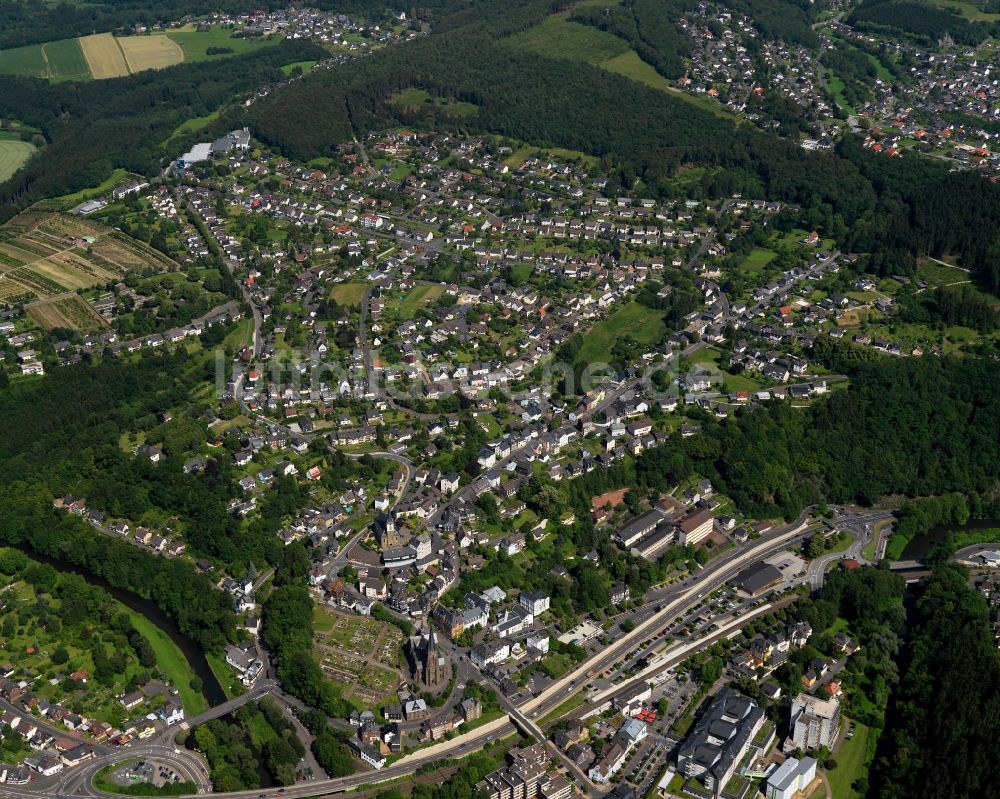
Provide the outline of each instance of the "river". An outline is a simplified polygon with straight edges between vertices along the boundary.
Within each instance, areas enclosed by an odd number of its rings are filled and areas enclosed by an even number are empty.
[[[901,560],[922,560],[935,545],[945,540],[949,532],[958,532],[985,529],[993,529],[1000,528],[1000,520],[990,520],[978,519],[969,521],[964,525],[945,525],[934,528],[927,533],[915,537],[908,542],[900,557]]]
[[[170,618],[152,601],[111,585],[104,579],[82,568],[59,559],[39,554],[26,546],[15,547],[33,560],[51,565],[59,571],[70,572],[81,576],[88,582],[102,588],[122,604],[145,617],[169,636],[188,661],[194,673],[202,681],[202,692],[211,707],[225,702],[227,697],[201,649],[188,637],[181,632],[174,621]]]

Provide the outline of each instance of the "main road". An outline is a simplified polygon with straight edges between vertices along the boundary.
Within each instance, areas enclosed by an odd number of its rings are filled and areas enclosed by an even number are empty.
[[[470,732],[414,752],[385,768],[344,777],[297,784],[280,789],[281,796],[293,799],[339,793],[409,775],[425,764],[468,755],[519,729],[527,735],[545,740],[536,720],[557,709],[575,691],[583,690],[590,677],[604,671],[652,638],[678,615],[694,608],[709,594],[730,580],[746,567],[785,548],[803,537],[809,530],[807,511],[793,522],[778,528],[744,547],[719,556],[694,577],[676,587],[666,595],[656,611],[631,631],[589,658],[527,702],[509,710],[510,714]],[[92,786],[93,777],[99,769],[119,760],[139,758],[156,758],[180,768],[181,772],[201,777],[204,768],[192,753],[172,748],[157,741],[148,744],[140,742],[69,772],[43,795],[57,799],[101,795]],[[212,795],[229,799],[253,799],[277,796],[277,789],[217,793]],[[21,799],[40,796],[37,790],[8,788],[9,795]],[[199,789],[205,791],[203,779],[198,779]],[[725,628],[738,626],[745,616]],[[262,694],[274,688],[260,686]],[[198,763],[188,763],[189,757]]]

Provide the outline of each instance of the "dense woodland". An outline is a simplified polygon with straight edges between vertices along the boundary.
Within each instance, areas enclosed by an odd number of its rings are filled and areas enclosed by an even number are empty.
[[[228,489],[221,477],[225,467],[204,481],[184,475],[179,462],[160,471],[139,462],[119,446],[119,436],[128,431],[156,428],[156,413],[186,401],[192,386],[205,375],[187,365],[185,355],[144,356],[136,365],[111,361],[94,367],[88,364],[64,368],[40,381],[0,392],[0,423],[5,431],[0,440],[0,512],[5,521],[0,531],[3,542],[23,546],[88,569],[114,585],[152,599],[206,650],[217,650],[233,633],[234,619],[228,598],[183,562],[157,557],[125,542],[99,534],[80,519],[52,507],[53,498],[69,494],[86,497],[92,508],[136,518],[152,507],[185,520],[190,534],[208,548],[216,535],[234,541],[240,532],[233,528],[225,504]],[[177,448],[189,440],[187,423],[177,428]],[[260,533],[280,549],[272,533]]]
[[[344,717],[354,708],[341,696],[336,685],[326,679],[321,668],[312,655],[313,633],[313,601],[308,588],[307,579],[311,562],[305,547],[297,541],[285,548],[275,572],[273,587],[264,604],[262,620],[263,626],[261,640],[271,653],[281,685],[289,693],[316,710],[303,716],[303,721],[315,737],[311,748],[318,762],[331,777],[344,776],[353,772],[354,768],[350,751],[342,739],[327,723],[327,716]]]
[[[958,8],[912,0],[865,0],[849,15],[848,20],[851,25],[902,34],[926,45],[934,44],[947,33],[956,42],[963,44],[977,44],[992,35],[996,35],[996,24],[969,21]]]
[[[870,776],[871,788],[866,795],[883,799],[907,799],[918,795],[927,799],[967,799],[995,794],[995,756],[1000,747],[1000,655],[996,650],[985,600],[967,585],[968,574],[961,567],[949,565],[940,567],[921,588],[910,619],[911,639],[902,659],[902,679],[887,714],[887,727]]]
[[[304,747],[297,735],[293,723],[275,700],[267,697],[258,702],[242,706],[229,717],[215,719],[197,727],[193,732],[193,743],[208,761],[213,785],[217,791],[230,791],[256,788],[262,786],[258,766],[263,765],[276,785],[291,785],[296,779],[296,766],[304,754]]]

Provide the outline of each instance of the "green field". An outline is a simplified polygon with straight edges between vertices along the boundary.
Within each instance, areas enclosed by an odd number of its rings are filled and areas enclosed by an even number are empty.
[[[572,22],[561,16],[550,16],[541,23],[509,39],[511,44],[550,57],[585,62],[599,66],[612,59],[630,51],[628,43],[614,35],[580,23]]]
[[[47,76],[47,68],[41,45],[33,45],[0,51],[0,73],[25,76],[42,77]]]
[[[475,115],[478,111],[478,105],[445,97],[433,96],[425,90],[411,87],[399,92],[393,96],[392,100],[394,104],[407,111],[413,112],[417,111],[426,104],[431,104],[443,110],[452,117],[467,118]]]
[[[772,260],[776,257],[776,253],[772,250],[761,248],[755,248],[744,260],[741,266],[743,270],[755,273],[761,271]]]
[[[289,75],[294,71],[296,67],[301,68],[303,73],[308,73],[315,65],[317,61],[307,60],[305,61],[293,62],[282,66],[281,69],[284,74]]]
[[[76,79],[85,80],[91,77],[90,69],[85,59],[78,39],[66,39],[48,43],[42,46],[44,57],[47,63],[49,76],[54,79]]]
[[[237,55],[276,45],[281,41],[281,37],[233,38],[231,29],[215,27],[205,31],[189,30],[168,31],[166,35],[183,48],[185,62],[191,62],[222,58],[232,55]],[[207,50],[214,47],[232,49],[232,53],[208,55]]]
[[[609,362],[611,358],[611,350],[616,340],[624,336],[630,336],[641,344],[653,344],[660,340],[665,331],[662,311],[651,309],[636,302],[630,302],[606,319],[596,324],[588,333],[584,334],[584,344],[580,349],[576,359],[578,363],[590,363]]]
[[[177,127],[170,136],[170,139],[190,133],[194,133],[206,127],[213,122],[219,117],[221,110],[217,110],[209,114],[201,117],[195,117],[187,120]]]
[[[430,303],[442,295],[445,287],[435,284],[424,284],[413,287],[398,306],[399,314],[402,319],[411,319],[420,307]]]
[[[851,740],[843,740],[841,747],[833,754],[838,766],[827,773],[833,797],[837,799],[854,799],[858,794],[851,786],[854,781],[867,773],[869,740],[872,731],[866,726],[853,721],[854,735]]]
[[[116,185],[127,177],[129,173],[124,168],[116,168],[107,179],[97,186],[79,191],[74,193],[55,198],[60,206],[67,209],[87,200],[95,197],[99,197],[111,191]]]
[[[941,8],[948,10],[956,10],[969,20],[974,21],[994,22],[1000,19],[1000,14],[996,13],[985,12],[974,3],[963,0],[928,0],[929,4]]]
[[[7,180],[22,166],[27,162],[36,149],[31,143],[15,139],[0,138],[0,182]]]
[[[845,86],[844,82],[833,71],[828,68],[827,73],[828,84],[830,92],[837,106],[847,113],[853,115],[856,113],[855,109],[848,103],[844,94]]]
[[[870,54],[866,54],[870,62],[874,67],[876,71],[876,76],[884,82],[891,83],[893,79],[893,75],[876,55]]]
[[[340,305],[349,306],[359,306],[369,286],[367,283],[361,283],[349,282],[335,285],[330,291],[329,298]]]
[[[555,147],[541,148],[526,145],[516,150],[504,160],[504,164],[513,167],[520,167],[526,159],[533,156],[540,157],[554,157],[569,161],[581,160],[592,165],[596,165],[599,159],[591,155],[578,151]]]
[[[0,73],[60,80],[78,79],[88,81],[91,77],[90,69],[85,59],[78,39],[64,39],[36,45],[32,45],[0,51]]]

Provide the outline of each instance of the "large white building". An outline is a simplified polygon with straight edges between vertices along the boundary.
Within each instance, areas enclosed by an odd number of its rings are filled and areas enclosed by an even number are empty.
[[[817,749],[824,746],[832,749],[837,737],[840,714],[839,700],[835,696],[825,700],[806,694],[799,694],[792,703],[790,722],[792,738],[797,747],[804,749]]]
[[[800,791],[804,791],[812,782],[816,776],[817,761],[809,756],[800,760],[791,756],[766,779],[765,793],[766,799],[791,799]]]

